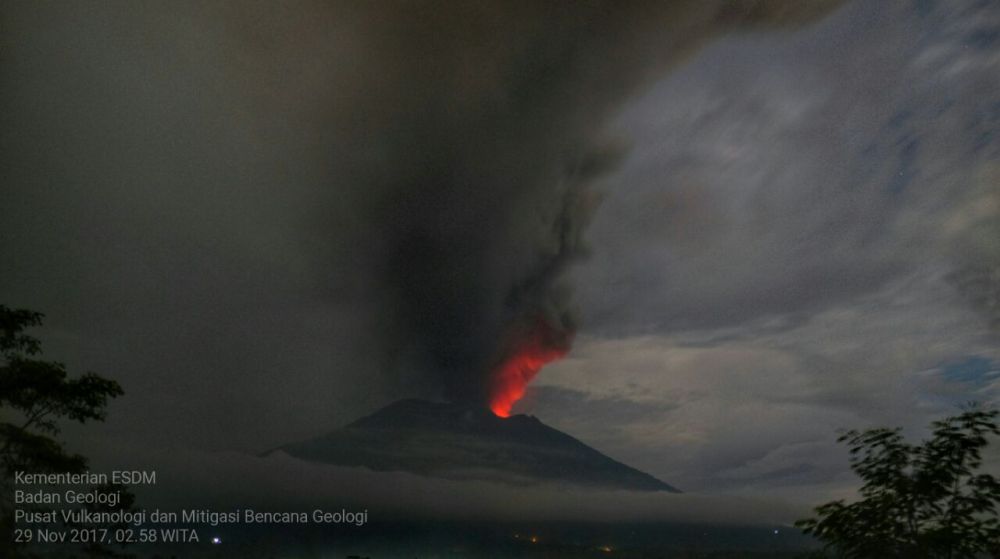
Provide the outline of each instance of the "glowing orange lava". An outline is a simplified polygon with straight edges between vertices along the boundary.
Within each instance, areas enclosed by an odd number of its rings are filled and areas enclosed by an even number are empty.
[[[491,386],[489,407],[499,417],[509,417],[513,405],[523,397],[527,385],[547,363],[563,358],[569,350],[570,334],[556,330],[541,319],[523,338],[519,339],[508,356],[494,369]]]

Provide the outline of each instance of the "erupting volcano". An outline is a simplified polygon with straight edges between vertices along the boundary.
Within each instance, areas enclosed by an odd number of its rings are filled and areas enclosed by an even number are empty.
[[[508,354],[492,372],[489,397],[489,406],[495,415],[505,418],[509,417],[513,405],[524,396],[526,387],[546,364],[564,357],[568,351],[572,338],[572,332],[558,330],[543,319],[538,319],[527,332],[517,338]]]
[[[516,414],[504,420],[480,405],[436,402],[409,399],[395,402],[344,427],[312,439],[286,445],[275,450],[303,460],[380,471],[394,471],[454,480],[478,480],[522,486],[541,483],[639,491],[678,491],[659,479],[614,460],[580,441],[543,423],[535,417]]]
[[[678,491],[659,479],[614,460],[578,440],[543,423],[535,417],[511,413],[513,405],[523,396],[527,385],[546,364],[564,357],[569,350],[575,329],[568,314],[550,316],[532,313],[533,318],[515,320],[501,340],[502,356],[494,367],[481,369],[484,374],[472,376],[485,382],[485,399],[453,398],[448,403],[413,399],[401,400],[341,428],[315,438],[286,445],[275,450],[303,460],[381,471],[396,471],[454,480],[476,480],[518,485],[544,483],[642,491]]]

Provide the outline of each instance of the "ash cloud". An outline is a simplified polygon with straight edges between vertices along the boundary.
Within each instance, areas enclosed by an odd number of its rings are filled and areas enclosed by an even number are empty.
[[[0,250],[13,265],[0,276],[0,290],[9,304],[46,312],[45,349],[75,370],[95,370],[121,381],[128,394],[109,415],[108,431],[201,447],[263,448],[309,435],[320,425],[337,424],[404,395],[482,397],[485,372],[520,321],[536,313],[567,330],[574,327],[572,296],[562,274],[583,252],[582,234],[599,198],[595,188],[626,150],[602,129],[623,101],[714,37],[737,29],[800,25],[824,15],[836,2],[720,0],[617,4],[464,3],[218,2],[108,2],[97,5],[0,3],[6,31],[0,38],[0,105],[5,123],[0,129]]]
[[[364,37],[362,49],[380,71],[365,99],[333,127],[340,132],[348,130],[336,166],[350,170],[349,197],[367,225],[355,241],[365,260],[378,311],[394,317],[386,329],[388,359],[398,369],[433,382],[451,399],[484,398],[489,371],[524,326],[541,318],[556,329],[570,334],[576,328],[571,295],[563,275],[569,265],[585,253],[581,236],[598,199],[592,186],[618,161],[623,148],[602,134],[608,116],[650,75],[676,63],[721,31],[749,25],[806,21],[830,8],[831,2],[698,2],[622,6],[602,3],[451,6],[443,10],[419,3],[356,16]]]

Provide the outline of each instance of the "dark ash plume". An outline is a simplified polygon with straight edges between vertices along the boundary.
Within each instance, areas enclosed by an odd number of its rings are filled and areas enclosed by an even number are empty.
[[[334,165],[348,176],[338,187],[337,203],[361,223],[351,260],[367,291],[392,322],[386,328],[386,356],[405,374],[416,373],[423,388],[430,384],[451,399],[484,399],[491,368],[504,358],[510,338],[538,319],[568,339],[575,328],[571,298],[563,277],[568,266],[583,254],[582,233],[598,199],[591,186],[620,159],[621,148],[601,134],[608,117],[637,87],[723,31],[746,25],[801,23],[825,13],[835,2],[696,0],[642,3],[590,2],[522,2],[355,4],[338,17],[355,29],[368,70],[359,71],[356,93],[333,110],[338,136]]]

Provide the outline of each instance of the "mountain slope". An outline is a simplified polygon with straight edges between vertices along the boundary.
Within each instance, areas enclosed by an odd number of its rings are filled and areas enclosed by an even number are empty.
[[[497,417],[487,409],[410,399],[399,401],[326,435],[281,447],[276,449],[304,460],[348,466],[358,466],[380,471],[402,471],[450,479],[481,479],[514,483],[553,482],[616,489],[677,492],[675,488],[647,474],[612,459],[572,437],[548,426],[532,416],[518,415],[507,418]]]

